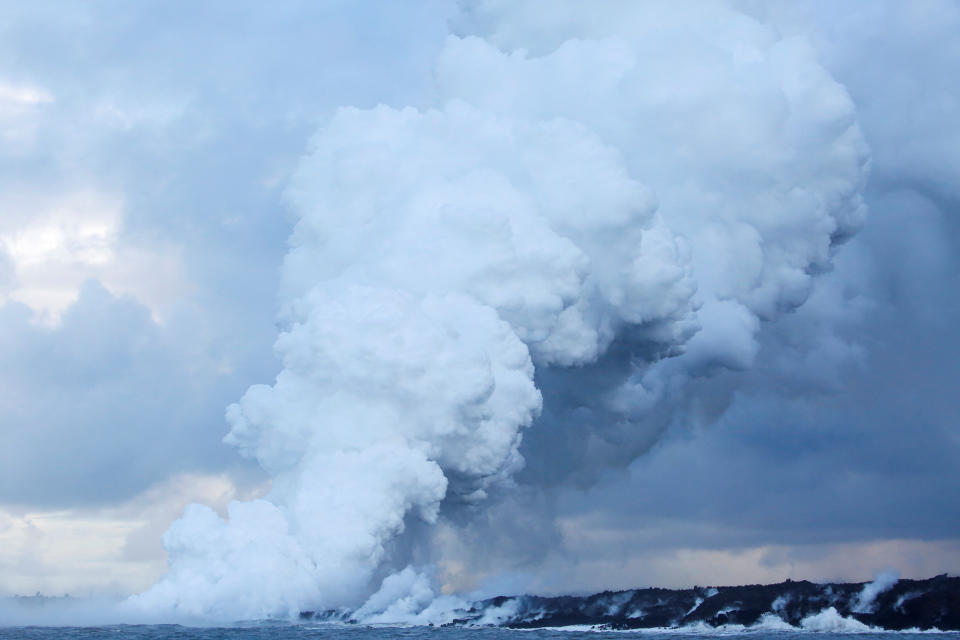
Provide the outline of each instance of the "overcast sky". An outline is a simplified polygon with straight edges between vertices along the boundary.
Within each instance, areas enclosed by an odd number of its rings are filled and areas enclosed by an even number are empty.
[[[362,138],[365,126],[401,126],[333,117],[338,106],[438,107],[458,99],[485,113],[565,118],[572,145],[582,129],[618,149],[626,173],[655,192],[665,228],[694,247],[687,274],[699,293],[673,282],[670,307],[656,319],[673,327],[670,339],[646,335],[630,353],[674,342],[687,353],[650,356],[651,369],[617,381],[618,394],[683,375],[683,391],[667,392],[638,419],[642,398],[627,398],[631,419],[610,424],[591,398],[593,381],[616,369],[615,354],[578,361],[551,346],[531,347],[545,408],[519,445],[527,468],[510,470],[518,486],[492,490],[482,513],[444,504],[439,528],[409,554],[440,565],[448,589],[579,591],[653,584],[670,586],[800,579],[864,579],[890,567],[909,577],[960,571],[960,167],[960,3],[948,0],[781,3],[743,0],[726,9],[692,4],[686,12],[646,12],[635,31],[610,27],[630,6],[603,1],[585,13],[578,5],[428,2],[1,3],[0,18],[0,593],[134,593],[155,584],[167,567],[160,536],[192,501],[224,513],[228,501],[266,494],[269,475],[222,440],[230,429],[223,412],[254,384],[270,384],[283,366],[274,351],[282,305],[301,282],[283,256],[314,246],[291,234],[310,202],[337,203],[317,148],[352,151],[319,130]],[[829,256],[796,267],[809,279],[798,293],[779,280],[776,300],[726,291],[723,278],[749,259],[731,239],[706,247],[698,235],[713,213],[670,216],[691,206],[690,180],[728,190],[730,199],[710,201],[720,216],[736,208],[772,206],[772,217],[793,215],[792,206],[750,190],[787,191],[792,175],[763,173],[751,163],[785,163],[801,188],[827,193],[846,166],[831,153],[848,142],[866,181],[845,175],[865,204],[868,218],[849,239],[832,236]],[[745,38],[784,44],[770,74],[848,96],[851,110],[836,117],[863,135],[855,144],[803,110],[836,103],[790,100],[784,135],[754,136],[753,125],[783,106],[769,98],[766,79],[703,75],[713,98],[657,112],[696,80],[712,48]],[[620,44],[663,64],[638,65],[615,92],[598,80],[575,101],[578,63],[588,78],[597,59],[619,65]],[[711,320],[715,302],[736,299],[749,311],[749,343],[738,352],[736,333]],[[787,252],[807,219],[780,226],[758,244]],[[635,100],[652,118],[635,120],[620,101]],[[683,324],[699,312],[702,331],[690,338]],[[524,55],[545,60],[543,69],[518,62]],[[451,127],[470,119],[444,110]],[[467,152],[480,143],[463,131]]]

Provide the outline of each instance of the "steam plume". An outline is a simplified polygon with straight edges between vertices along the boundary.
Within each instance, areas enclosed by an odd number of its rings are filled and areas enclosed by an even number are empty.
[[[678,9],[659,3],[611,3],[602,15],[589,5],[551,2],[548,20],[542,4],[488,2],[467,9],[437,63],[437,106],[431,110],[342,108],[320,129],[290,183],[289,197],[298,218],[283,267],[278,353],[283,367],[272,386],[255,385],[228,411],[229,443],[259,462],[274,480],[267,499],[230,505],[228,520],[193,504],[164,537],[172,568],[162,581],[130,604],[150,610],[233,619],[294,614],[301,610],[360,604],[376,588],[376,578],[402,568],[389,553],[390,542],[416,519],[429,525],[458,504],[484,505],[491,490],[508,488],[524,463],[519,447],[528,427],[537,446],[556,446],[557,482],[568,474],[633,458],[651,445],[664,425],[648,417],[680,396],[689,378],[752,365],[760,323],[804,304],[816,273],[829,268],[834,249],[858,229],[865,213],[860,198],[867,158],[850,99],[801,40],[780,40],[763,25],[716,2]],[[422,603],[423,581],[408,571],[383,585],[414,584]],[[390,607],[385,602],[366,606],[371,615]]]

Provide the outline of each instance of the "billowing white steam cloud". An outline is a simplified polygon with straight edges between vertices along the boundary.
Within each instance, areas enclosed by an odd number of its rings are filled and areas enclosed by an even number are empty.
[[[620,455],[634,456],[654,438],[642,418],[668,395],[682,394],[683,380],[722,367],[750,367],[761,321],[804,303],[816,273],[828,268],[835,246],[855,232],[864,215],[859,195],[867,161],[851,102],[802,40],[779,40],[764,25],[719,4],[608,3],[601,12],[592,4],[490,2],[467,9],[437,64],[438,105],[434,110],[343,108],[319,131],[291,183],[290,198],[299,217],[283,269],[282,332],[275,346],[284,366],[273,386],[255,385],[228,411],[229,443],[257,459],[274,480],[267,499],[230,505],[229,522],[194,504],[163,538],[172,564],[167,578],[131,603],[149,610],[232,618],[295,614],[298,610],[360,604],[392,567],[388,545],[414,517],[433,524],[448,505],[484,502],[490,489],[507,487],[524,462],[519,449],[524,429],[533,426],[542,442],[575,422],[581,430],[617,428]],[[368,614],[378,614],[391,604],[370,602]],[[403,573],[423,591],[423,580]]]

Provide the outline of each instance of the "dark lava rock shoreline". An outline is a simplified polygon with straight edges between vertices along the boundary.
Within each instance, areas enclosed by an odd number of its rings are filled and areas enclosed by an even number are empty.
[[[855,619],[867,625],[891,630],[922,629],[960,630],[960,578],[942,575],[927,580],[899,580],[887,590],[881,593],[866,607],[856,610],[866,583],[837,583],[817,584],[806,581],[789,581],[777,584],[721,587],[698,587],[684,590],[642,589],[619,592],[606,592],[581,598],[573,597],[546,598],[525,596],[518,600],[518,614],[502,626],[519,628],[578,625],[603,625],[615,629],[689,626],[701,623],[711,626],[730,624],[750,626],[758,623],[765,614],[774,614],[788,624],[799,627],[802,620],[832,607],[842,616]],[[505,598],[497,598],[480,605],[480,612],[490,605],[503,606]],[[469,617],[456,622],[469,623]]]
[[[449,625],[458,626],[492,625],[516,629],[584,625],[618,630],[692,626],[755,625],[773,616],[795,627],[805,627],[804,620],[833,608],[838,616],[886,630],[920,629],[960,630],[960,578],[944,574],[924,580],[903,579],[881,585],[872,583],[815,583],[789,580],[780,584],[715,587],[697,587],[679,590],[652,588],[600,593],[587,596],[503,596],[476,602],[466,608],[455,611]],[[353,621],[348,613],[331,611],[324,613],[305,612],[301,617],[307,619]]]

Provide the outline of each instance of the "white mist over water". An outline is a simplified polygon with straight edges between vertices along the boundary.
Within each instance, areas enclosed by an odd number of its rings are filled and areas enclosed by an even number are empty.
[[[459,505],[482,509],[493,491],[508,490],[525,461],[519,450],[525,429],[537,429],[543,442],[573,426],[595,432],[603,445],[577,447],[579,457],[559,457],[561,475],[577,466],[600,466],[644,451],[660,432],[644,418],[658,406],[684,398],[685,381],[724,368],[751,367],[760,323],[802,305],[839,244],[855,233],[865,217],[860,197],[868,160],[851,101],[802,40],[781,40],[762,24],[717,2],[675,9],[664,3],[612,3],[603,16],[587,5],[557,2],[546,21],[541,4],[488,2],[467,9],[437,62],[437,102],[432,110],[343,108],[318,131],[290,183],[288,195],[297,218],[283,270],[279,335],[275,347],[283,368],[272,385],[254,385],[228,412],[228,443],[259,462],[274,480],[266,499],[231,503],[227,520],[202,505],[192,505],[164,536],[171,572],[127,606],[154,615],[242,619],[296,615],[299,611],[360,605],[387,579],[362,610],[377,620],[419,614],[434,600],[431,582],[391,553],[391,543],[417,519],[423,532]]]

